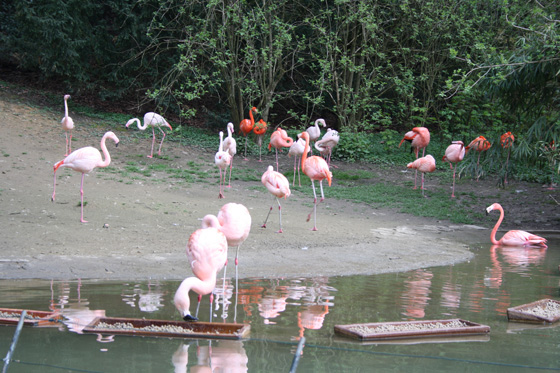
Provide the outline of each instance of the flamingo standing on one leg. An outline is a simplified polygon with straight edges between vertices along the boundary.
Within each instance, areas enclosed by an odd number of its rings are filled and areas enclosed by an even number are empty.
[[[146,157],[152,158],[153,154],[155,139],[155,126],[161,131],[163,135],[157,154],[161,156],[161,150],[163,142],[166,136],[166,134],[161,127],[168,127],[171,131],[172,129],[171,125],[160,115],[153,112],[149,112],[144,115],[143,126],[138,118],[130,119],[126,124],[126,129],[135,121],[139,130],[145,130],[148,126],[152,126],[153,137],[151,149],[151,154]]]
[[[491,143],[483,136],[480,136],[476,138],[465,148],[467,154],[470,149],[473,149],[478,152],[477,164],[476,171],[477,176],[476,181],[479,181],[480,174],[479,171],[479,161],[481,153],[481,152],[486,151],[491,147]]]
[[[225,139],[223,143],[223,147],[222,150],[226,151],[230,154],[231,158],[230,165],[230,170],[228,182],[227,188],[231,188],[231,183],[230,185],[231,178],[231,174],[233,162],[233,159],[236,154],[236,141],[232,136],[232,135],[234,131],[234,127],[233,123],[229,122],[227,126],[228,135]]]
[[[269,152],[273,146],[276,151],[276,171],[278,171],[278,149],[282,149],[284,147],[290,147],[293,143],[293,139],[287,135],[286,131],[278,127],[272,134],[270,140],[268,148]]]
[[[220,185],[219,198],[225,198],[223,192],[223,185],[225,185],[225,178],[227,173],[227,169],[231,162],[231,156],[228,152],[223,150],[223,132],[221,131],[219,132],[220,142],[219,149],[215,156],[215,164],[219,167]],[[223,172],[223,179],[222,176],[222,170]]]
[[[65,114],[64,118],[62,118],[61,122],[63,130],[65,131],[66,137],[66,150],[65,156],[66,156],[71,153],[72,128],[73,129],[74,128],[74,124],[73,120],[69,115],[67,100],[71,98],[71,96],[69,95],[65,95],[64,98]],[[70,138],[68,138],[68,132],[70,132]]]
[[[255,125],[253,128],[253,131],[256,135],[256,141],[259,147],[259,162],[262,162],[261,156],[262,150],[262,145],[264,134],[266,133],[267,129],[267,123],[262,119],[260,119]]]
[[[315,141],[321,136],[321,132],[319,126],[320,124],[322,127],[326,127],[326,123],[324,119],[320,118],[316,120],[315,119],[314,125],[307,128],[306,131],[309,135],[310,142],[314,142]],[[313,152],[313,148],[312,144],[310,144],[311,152]]]
[[[399,148],[405,140],[411,142],[411,151],[413,148],[417,159],[419,155],[419,149],[423,150],[422,156],[426,155],[425,154],[425,150],[428,145],[430,141],[430,133],[428,129],[424,127],[414,127],[411,131],[407,132],[399,144]],[[415,185],[413,189],[417,189],[417,169],[415,175]]]
[[[281,210],[281,205],[278,198],[285,198],[289,197],[291,193],[288,180],[284,175],[278,172],[274,171],[273,166],[269,166],[266,172],[262,175],[261,180],[262,184],[266,187],[269,192],[274,195],[278,204],[279,214],[279,231],[276,233],[283,233],[282,227]],[[266,228],[266,223],[273,208],[273,206],[271,206],[264,222],[260,228]]]
[[[463,160],[465,153],[465,149],[463,141],[453,141],[451,145],[448,146],[442,159],[444,162],[449,162],[451,170],[453,169],[453,181],[452,196],[454,199],[455,195],[454,194],[455,178],[457,163]],[[451,163],[455,163],[455,167],[454,169]]]
[[[504,149],[508,149],[505,167],[504,185],[505,184],[507,184],[507,173],[510,150],[513,144],[515,139],[511,132],[507,132],[500,136],[501,137],[500,141],[501,145]]]
[[[300,170],[300,165],[297,160],[298,156],[302,155],[305,149],[305,140],[301,138],[297,139],[299,140],[293,142],[289,150],[288,155],[289,157],[294,156],[294,168],[293,185],[295,185],[296,168],[298,169],[297,170],[299,185],[301,188],[301,182],[299,168]]]
[[[334,148],[339,142],[339,135],[338,131],[328,128],[326,133],[323,136],[321,140],[316,141],[314,146],[327,161],[330,168],[331,162],[330,164],[332,152]]]
[[[494,203],[486,209],[487,216],[492,210],[500,210],[500,216],[490,235],[490,239],[493,245],[510,246],[538,246],[547,248],[547,241],[545,238],[520,230],[514,230],[508,231],[498,242],[495,237],[495,236],[498,229],[504,218],[504,211],[502,207],[499,203]]]
[[[301,166],[303,173],[311,179],[314,196],[314,208],[313,212],[314,216],[314,224],[313,231],[317,231],[316,222],[316,217],[317,197],[314,182],[316,180],[320,182],[321,198],[320,202],[324,201],[324,196],[322,182],[326,177],[328,181],[329,186],[331,186],[332,178],[332,174],[329,169],[327,162],[322,158],[318,156],[314,156],[306,157],[309,150],[309,135],[307,132],[303,132],[298,135],[298,137],[302,138],[306,141],[304,152],[301,158]],[[311,213],[306,220],[309,221]]]
[[[252,107],[249,112],[250,119],[243,119],[240,123],[240,130],[245,137],[246,141],[245,140],[245,145],[244,160],[246,161],[248,160],[246,156],[247,144],[248,141],[247,136],[253,129],[255,123],[253,115],[253,112],[258,113],[258,111],[256,107]]]
[[[76,150],[66,157],[65,159],[58,162],[54,165],[54,172],[53,193],[51,199],[53,201],[55,200],[56,176],[56,172],[59,167],[68,167],[78,172],[82,173],[80,192],[81,196],[81,222],[86,223],[83,216],[83,194],[84,196],[83,187],[85,174],[91,172],[94,168],[99,167],[101,168],[109,166],[111,159],[105,143],[107,138],[112,139],[118,147],[119,139],[113,132],[106,132],[102,138],[100,144],[105,160],[103,160],[100,152],[96,148],[90,147],[84,147]]]
[[[413,162],[407,164],[407,168],[413,168],[422,172],[421,183],[421,187],[423,197],[424,195],[424,173],[431,172],[435,171],[436,167],[436,163],[434,158],[431,154],[417,159]]]
[[[193,290],[201,296],[212,292],[216,285],[216,280],[217,274],[224,266],[227,260],[227,252],[228,246],[226,237],[221,231],[215,228],[209,228],[207,229],[199,229],[192,234],[188,241],[186,252],[193,273],[196,277],[189,277],[182,281],[175,294],[174,301],[176,307],[185,321],[196,321],[198,318],[190,314],[190,304],[189,291]],[[210,309],[212,309],[213,295],[211,294],[210,299],[211,304]]]

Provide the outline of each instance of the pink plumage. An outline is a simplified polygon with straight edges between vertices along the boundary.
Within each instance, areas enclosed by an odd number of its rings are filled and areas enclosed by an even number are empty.
[[[276,197],[279,209],[279,229],[278,233],[282,233],[281,205],[278,199],[283,198],[289,197],[291,193],[288,180],[284,175],[278,172],[274,171],[273,166],[268,166],[267,171],[262,175],[261,180],[262,183],[272,195]],[[271,212],[273,208],[271,205],[268,213],[266,218],[261,228],[266,228],[266,223]]]
[[[276,152],[276,169],[278,172],[278,150],[284,147],[290,147],[293,143],[293,139],[288,136],[286,131],[278,127],[271,135],[270,142],[268,148],[269,152],[273,146]]]
[[[494,203],[486,209],[487,214],[494,210],[500,210],[500,216],[490,235],[491,242],[495,245],[510,246],[538,246],[546,248],[547,239],[521,230],[514,230],[508,231],[498,242],[495,237],[497,231],[504,218],[504,211],[502,207],[499,203]]]
[[[454,193],[455,179],[457,163],[463,160],[465,153],[465,147],[463,141],[453,141],[451,145],[448,146],[442,159],[445,162],[449,162],[451,170],[453,169],[453,178],[452,197],[455,197]],[[455,163],[455,167],[454,169],[451,163]]]
[[[412,168],[422,172],[421,185],[422,193],[424,190],[424,173],[428,172],[430,173],[436,170],[436,164],[435,160],[432,155],[428,155],[417,159],[413,162],[407,164],[407,168]]]
[[[414,149],[416,158],[420,157],[419,156],[419,149],[422,149],[423,151],[422,155],[425,156],[425,150],[428,145],[430,141],[430,133],[428,129],[424,127],[414,127],[411,131],[407,132],[399,144],[399,148],[404,141],[411,141],[411,148]],[[415,184],[413,189],[417,189],[417,170],[415,173]]]

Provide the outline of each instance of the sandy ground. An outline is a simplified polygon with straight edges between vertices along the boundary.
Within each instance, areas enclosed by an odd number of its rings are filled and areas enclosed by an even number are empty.
[[[311,192],[296,191],[282,204],[284,233],[278,234],[278,214],[275,208],[265,230],[260,227],[273,200],[261,183],[234,181],[224,200],[218,200],[218,182],[187,183],[155,178],[145,178],[123,181],[118,173],[131,158],[145,157],[149,149],[149,139],[133,137],[134,131],[116,130],[121,142],[117,148],[109,143],[113,172],[95,170],[85,178],[85,217],[90,223],[80,223],[79,192],[80,174],[66,169],[58,170],[56,202],[51,202],[53,183],[53,164],[63,158],[65,139],[59,122],[64,114],[22,104],[4,92],[0,96],[0,123],[2,130],[0,141],[0,223],[2,227],[0,269],[3,278],[82,279],[181,279],[191,274],[185,255],[185,246],[189,235],[200,227],[200,218],[209,213],[215,214],[225,202],[243,203],[251,213],[253,221],[250,236],[240,249],[239,277],[326,276],[393,272],[466,261],[473,256],[468,246],[487,241],[489,231],[481,227],[457,225],[329,198],[326,186],[326,200],[318,209],[318,232],[311,231],[312,223],[305,220],[312,207]],[[163,150],[177,167],[187,167],[189,160],[207,159],[207,168],[214,172],[213,155],[166,140]],[[99,147],[99,139],[106,129],[75,117],[76,127],[73,149],[89,145]],[[264,171],[274,158],[270,152],[263,163],[235,161],[236,167],[259,167]],[[230,264],[235,256],[234,250],[229,251]],[[166,162],[161,157],[147,162]],[[291,160],[287,161],[280,167],[289,167]],[[228,273],[233,274],[233,265],[229,265]]]

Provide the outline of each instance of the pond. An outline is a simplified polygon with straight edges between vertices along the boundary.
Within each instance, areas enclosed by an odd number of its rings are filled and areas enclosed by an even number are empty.
[[[48,328],[24,327],[9,367],[10,372],[58,372],[62,371],[101,372],[194,372],[203,371],[254,372],[289,372],[299,340],[304,335],[306,341],[297,372],[335,372],[394,371],[435,372],[453,369],[463,372],[524,372],[530,370],[560,370],[560,323],[543,325],[508,322],[506,314],[508,308],[546,298],[559,299],[560,271],[560,236],[549,236],[549,249],[502,248],[481,244],[470,245],[475,255],[471,261],[450,266],[425,268],[407,272],[366,276],[263,279],[259,278],[239,279],[239,293],[234,291],[234,279],[227,279],[225,308],[221,280],[212,312],[213,321],[248,323],[251,327],[249,338],[240,341],[160,338],[82,334],[82,329],[96,316],[181,320],[171,300],[180,281],[161,281],[147,280],[139,282],[80,280],[69,281],[13,280],[0,281],[2,300],[0,307],[42,310],[60,310],[65,317],[64,323]],[[458,318],[490,326],[490,334],[477,336],[362,342],[335,334],[334,325],[414,320],[437,320]],[[0,331],[0,353],[7,354],[15,330],[15,326],[1,326]],[[202,297],[198,317],[204,322],[210,318],[209,296]],[[191,311],[196,308],[196,296],[192,295]]]

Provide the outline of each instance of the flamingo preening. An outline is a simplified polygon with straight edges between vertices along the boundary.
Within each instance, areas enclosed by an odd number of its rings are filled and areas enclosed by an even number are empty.
[[[286,131],[278,127],[271,135],[271,136],[268,148],[269,152],[273,146],[276,151],[276,171],[278,171],[278,149],[282,149],[284,147],[290,147],[293,143],[293,139],[288,136]]]
[[[256,107],[252,107],[249,112],[250,119],[243,119],[240,123],[240,130],[245,137],[246,140],[245,143],[244,160],[248,160],[246,156],[247,144],[248,140],[247,137],[248,135],[253,129],[255,122],[253,115],[253,111],[255,114],[259,112],[258,111]]]
[[[340,137],[338,131],[328,128],[327,131],[320,140],[316,141],[314,146],[327,161],[330,168],[331,165],[331,158],[332,152],[334,148],[338,143]],[[334,164],[333,167],[338,168]]]
[[[413,162],[407,164],[407,168],[413,168],[422,172],[421,183],[421,187],[423,197],[424,195],[424,174],[427,172],[431,172],[435,171],[436,167],[436,163],[434,157],[430,155],[426,155],[417,159]]]
[[[145,130],[148,126],[152,127],[153,137],[151,149],[151,154],[146,157],[152,158],[153,154],[155,139],[155,126],[161,131],[163,135],[157,154],[161,156],[161,150],[163,142],[166,136],[166,134],[161,127],[168,127],[171,131],[172,129],[171,125],[160,115],[153,112],[149,112],[144,115],[142,126],[139,118],[133,118],[128,121],[125,125],[127,129],[132,123],[136,122],[139,130]]]
[[[253,130],[254,134],[255,132],[257,145],[259,146],[259,162],[262,162],[261,154],[262,152],[262,145],[265,132],[266,134],[267,128],[267,123],[262,119],[261,119],[254,125]]]
[[[512,147],[515,140],[514,136],[511,132],[507,132],[502,135],[501,134],[500,143],[502,147],[502,148],[507,149],[507,154],[505,168],[504,184],[507,184],[507,176],[508,164],[511,147]]]
[[[428,129],[424,127],[414,127],[411,131],[407,132],[399,144],[399,148],[404,141],[411,141],[411,151],[413,148],[417,159],[419,156],[419,149],[423,150],[422,156],[426,155],[425,154],[425,150],[428,145],[430,141],[430,133]],[[417,189],[417,169],[415,175],[415,184],[413,189]]]
[[[285,198],[289,197],[291,193],[288,180],[284,175],[276,171],[274,171],[273,166],[268,166],[267,171],[262,175],[261,180],[262,184],[266,187],[269,192],[275,197],[278,204],[279,216],[279,229],[278,233],[283,233],[282,226],[281,206],[279,198]],[[271,206],[264,222],[260,228],[266,228],[266,223],[273,208],[273,206]]]
[[[479,136],[473,140],[465,149],[467,154],[470,149],[472,149],[478,152],[477,164],[476,169],[476,176],[477,174],[476,180],[479,181],[480,174],[479,169],[479,164],[480,156],[483,151],[487,151],[491,146],[491,143],[483,136]]]

